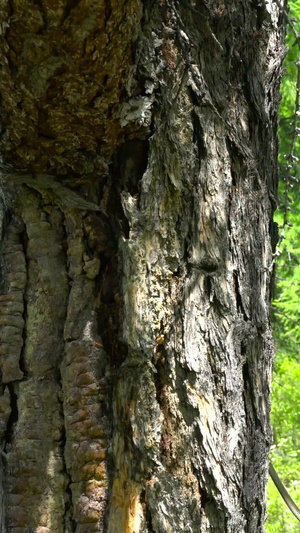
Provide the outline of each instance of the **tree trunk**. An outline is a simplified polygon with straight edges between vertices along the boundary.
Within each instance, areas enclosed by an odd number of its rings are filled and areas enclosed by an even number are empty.
[[[263,532],[266,513],[265,496],[270,442],[270,381],[273,353],[269,309],[272,269],[272,218],[277,190],[277,118],[284,33],[283,20],[276,3],[239,1],[113,0],[84,1],[80,0],[1,1],[0,90],[2,192],[1,196],[2,262],[0,307],[1,341],[1,394],[0,533],[146,533]]]

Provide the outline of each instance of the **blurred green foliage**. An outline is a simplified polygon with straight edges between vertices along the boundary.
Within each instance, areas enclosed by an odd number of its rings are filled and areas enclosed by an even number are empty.
[[[276,262],[276,290],[273,305],[273,325],[277,351],[273,379],[272,408],[272,419],[274,443],[271,449],[271,459],[275,468],[295,502],[300,507],[300,338],[300,185],[298,181],[300,174],[300,130],[295,128],[295,109],[300,40],[297,42],[293,33],[288,26],[287,39],[288,53],[285,60],[285,73],[282,83],[282,98],[280,110],[280,126],[279,131],[280,143],[279,166],[280,179],[279,192],[279,207],[274,218],[279,226],[279,233],[284,235],[280,245],[281,253]],[[266,526],[266,533],[290,533],[300,531],[300,524],[286,506],[271,480],[268,485],[268,520]],[[300,0],[289,0],[289,14],[296,30],[300,36]],[[298,125],[300,129],[300,116],[299,115]],[[294,133],[294,144],[291,152]]]
[[[300,364],[295,360],[280,353],[277,360],[273,384],[272,409],[272,418],[274,438],[274,444],[271,450],[271,457],[275,468],[294,501],[300,506],[300,441],[299,437],[300,417]],[[270,479],[268,487],[268,520],[266,531],[274,533],[280,532],[289,533],[300,531],[300,524],[286,506],[274,485]]]

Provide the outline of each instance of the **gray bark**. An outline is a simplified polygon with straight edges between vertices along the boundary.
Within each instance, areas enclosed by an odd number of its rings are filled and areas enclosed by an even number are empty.
[[[0,533],[87,533],[92,532],[125,533],[262,533],[266,516],[265,495],[271,434],[269,415],[271,370],[274,352],[270,324],[269,304],[272,279],[273,213],[277,191],[277,124],[284,30],[277,4],[250,2],[177,1],[57,2],[17,3],[7,0],[2,3],[0,110],[2,129],[0,143],[2,178],[1,215],[2,231],[0,317],[1,330],[0,461]]]

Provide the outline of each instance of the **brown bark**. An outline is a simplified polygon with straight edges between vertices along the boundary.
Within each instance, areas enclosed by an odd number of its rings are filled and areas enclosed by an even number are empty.
[[[263,532],[265,517],[265,492],[270,441],[270,380],[273,352],[269,315],[272,254],[272,218],[277,190],[277,122],[284,28],[277,5],[231,1],[93,1],[40,0],[36,2],[4,0],[1,5],[0,77],[1,159],[2,282],[0,299],[1,359],[0,428],[1,432],[0,493],[1,533],[72,533]]]

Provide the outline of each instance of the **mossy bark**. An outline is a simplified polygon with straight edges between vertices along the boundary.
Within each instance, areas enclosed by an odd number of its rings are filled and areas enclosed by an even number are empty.
[[[1,106],[1,247],[0,343],[1,392],[0,399],[0,533],[72,533],[263,532],[266,512],[265,495],[271,434],[269,417],[271,369],[274,351],[270,327],[269,305],[272,276],[273,216],[277,191],[277,120],[284,33],[283,19],[276,4],[243,1],[219,2],[40,0],[36,2],[3,0],[1,4],[0,76]]]

